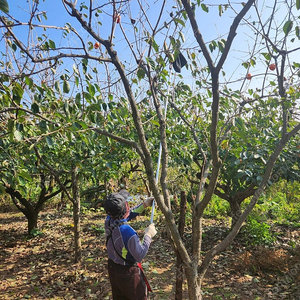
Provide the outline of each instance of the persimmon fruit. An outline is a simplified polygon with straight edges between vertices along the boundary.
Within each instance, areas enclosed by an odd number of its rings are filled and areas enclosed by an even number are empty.
[[[246,75],[246,79],[251,80],[252,79],[252,75],[253,74],[249,73]]]
[[[94,48],[97,49],[99,48],[100,44],[101,43],[97,42],[94,44]]]
[[[269,65],[269,69],[272,71],[274,71],[276,68],[276,64],[273,63]]]

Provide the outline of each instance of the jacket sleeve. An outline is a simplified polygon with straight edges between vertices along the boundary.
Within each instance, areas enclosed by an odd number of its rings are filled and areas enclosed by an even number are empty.
[[[131,236],[127,243],[127,246],[128,250],[137,262],[141,262],[143,260],[147,253],[151,242],[151,238],[148,235],[144,236],[142,243],[141,243],[137,234],[135,234]]]
[[[134,206],[134,207],[130,209],[130,213],[127,219],[127,221],[129,221],[133,219],[140,214],[145,210],[145,208],[143,204],[143,202],[139,204],[140,205]]]

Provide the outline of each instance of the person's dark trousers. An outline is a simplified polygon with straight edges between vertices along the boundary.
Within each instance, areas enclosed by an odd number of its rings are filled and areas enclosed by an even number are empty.
[[[135,265],[131,266],[125,266],[114,263],[110,258],[108,261],[108,269],[109,277],[112,289],[113,300],[147,300],[147,288],[144,280],[141,273],[140,269]]]

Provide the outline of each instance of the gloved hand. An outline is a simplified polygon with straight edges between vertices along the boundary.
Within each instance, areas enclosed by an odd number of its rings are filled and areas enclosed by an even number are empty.
[[[157,231],[156,231],[154,223],[151,224],[147,227],[145,231],[145,235],[148,235],[151,239],[156,235]]]
[[[149,197],[144,201],[144,206],[147,207],[152,206],[152,205],[154,198],[153,196]]]

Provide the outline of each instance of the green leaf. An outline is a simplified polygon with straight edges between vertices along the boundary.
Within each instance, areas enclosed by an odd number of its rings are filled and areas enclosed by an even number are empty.
[[[20,131],[16,130],[14,132],[14,136],[17,141],[21,141],[22,139],[22,135]]]
[[[137,72],[137,76],[139,80],[143,79],[144,78],[146,73],[143,68],[140,67]]]
[[[153,120],[152,118],[151,123],[159,127],[160,125],[160,124],[157,120]]]
[[[295,62],[293,64],[293,68],[300,68],[300,64]]]
[[[83,129],[87,129],[88,127],[89,126],[85,123],[81,121],[78,121],[78,122],[82,128]]]
[[[9,8],[8,4],[6,0],[0,0],[0,10],[6,13],[9,13]]]
[[[24,131],[24,127],[22,123],[17,123],[16,126],[16,130],[20,131],[20,132]]]
[[[220,5],[218,6],[219,14],[220,18],[223,12],[223,8],[222,5]]]
[[[89,84],[88,87],[88,91],[92,98],[93,97],[94,97],[96,92],[95,87],[93,85]]]
[[[285,35],[289,35],[288,34],[291,30],[293,26],[293,21],[289,20],[284,24],[283,28],[283,32],[284,30]]]
[[[249,65],[249,63],[248,62],[245,62],[241,64],[245,67],[244,68],[248,69]]]
[[[212,52],[216,49],[217,45],[216,41],[212,41],[209,45],[210,51]]]
[[[46,141],[49,147],[52,147],[53,145],[53,140],[51,136],[46,136]]]
[[[175,17],[174,22],[183,26],[185,26],[185,22],[182,20],[178,18],[176,18]]]
[[[47,129],[47,125],[46,121],[42,120],[41,122],[40,120],[39,126],[40,128],[44,133]]]
[[[63,105],[63,109],[67,117],[69,115],[70,111],[69,110],[69,106],[68,102],[65,102]]]
[[[157,52],[159,51],[159,48],[157,44],[154,39],[152,41],[152,45],[156,53]]]
[[[18,175],[25,179],[29,180],[27,181],[32,181],[32,177],[31,176],[28,172],[23,170],[24,171],[19,172]]]
[[[8,121],[8,128],[10,132],[12,132],[14,128],[14,120],[10,119]]]
[[[270,53],[262,53],[262,54],[268,62],[269,60],[270,62],[271,57]]]
[[[61,95],[61,90],[60,86],[59,81],[55,81],[55,87],[56,91],[60,93]]]
[[[0,185],[0,194],[4,194],[6,191],[5,187],[1,184]]]
[[[20,103],[20,102],[23,96],[24,91],[22,87],[19,83],[16,83],[14,87],[13,88],[13,100],[16,101],[19,105]]]
[[[74,63],[73,66],[72,65],[74,73],[79,74],[79,71],[76,65]]]
[[[68,81],[66,80],[64,80],[63,83],[63,92],[65,93],[69,93],[70,89],[70,85]]]
[[[26,185],[26,181],[22,176],[18,175],[18,180],[21,185]]]
[[[25,77],[25,82],[29,87],[30,89],[33,85],[33,80],[31,78],[27,77]]]
[[[252,177],[253,175],[253,174],[250,170],[246,169],[245,172],[245,173],[247,176]]]
[[[49,40],[49,45],[51,49],[55,49],[56,47],[55,42],[53,40]]]
[[[84,92],[84,99],[85,99],[90,103],[92,98],[90,94],[86,92]]]
[[[296,26],[295,28],[295,32],[298,39],[300,39],[300,33],[299,26]]]
[[[208,6],[202,3],[201,6],[202,10],[206,12],[207,14],[209,11]]]
[[[37,103],[32,103],[31,108],[31,109],[33,112],[34,113],[39,113],[39,107]]]
[[[148,57],[146,59],[148,63],[153,70],[155,69],[155,63],[152,58]]]
[[[113,166],[114,165],[110,162],[108,162],[105,164],[107,168],[111,169]]]
[[[183,33],[180,31],[179,30],[179,34],[180,36],[182,41],[185,42],[185,38]]]
[[[250,63],[253,67],[254,66],[256,65],[256,61],[254,59],[250,59]]]
[[[79,93],[77,93],[75,99],[76,104],[79,105],[80,105],[81,98],[81,94]]]
[[[300,0],[296,0],[296,7],[298,11],[300,8]]]
[[[249,140],[248,139],[246,133],[242,131],[238,131],[237,134],[237,135],[243,139],[245,141]]]
[[[223,53],[224,47],[225,47],[225,43],[222,41],[218,41],[218,46],[221,53]]]
[[[170,36],[169,38],[171,43],[174,48],[176,47],[176,42],[174,38],[175,37]]]

